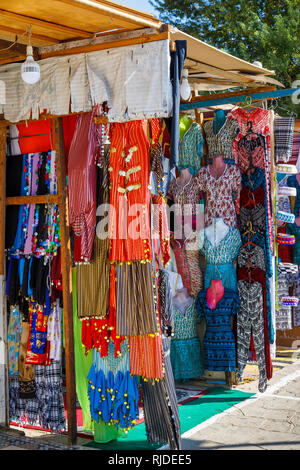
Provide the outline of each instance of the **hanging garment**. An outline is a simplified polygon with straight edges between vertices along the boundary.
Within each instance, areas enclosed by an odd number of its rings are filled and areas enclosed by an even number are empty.
[[[19,367],[18,365],[19,373],[18,379],[19,391],[19,397],[26,399],[34,398],[36,393],[35,376],[35,370],[33,365],[26,363],[26,358],[27,352],[28,342],[30,335],[30,331],[29,323],[22,321],[22,331],[20,340],[19,357]]]
[[[264,346],[264,350],[265,362],[267,374],[267,379],[270,380],[273,374],[273,369],[271,356],[270,349],[270,344],[273,344],[275,340],[275,335],[272,312],[271,308],[272,306],[270,290],[269,285],[266,280],[265,272],[258,268],[249,268],[245,266],[239,267],[238,265],[237,271],[237,275],[238,281],[245,281],[250,285],[253,283],[259,283],[263,289],[259,291],[262,293],[263,316],[263,326]],[[254,343],[251,352],[254,353]]]
[[[163,334],[162,340],[163,348],[163,361],[165,374],[162,380],[156,380],[150,381],[147,379],[141,380],[141,387],[146,429],[148,441],[153,442],[164,442],[169,444],[171,449],[180,449],[181,445],[180,424],[176,393],[170,357],[170,352],[171,340],[170,335],[174,327],[174,314],[173,310],[171,286],[169,281],[170,275],[166,270],[160,269],[159,271],[158,292],[159,296],[158,303],[158,307],[160,311],[161,323]]]
[[[166,266],[170,259],[170,234],[168,224],[167,209],[165,200],[162,196],[158,195],[152,195],[151,198],[152,226],[152,237],[156,259],[158,266],[162,265]]]
[[[179,139],[179,144],[178,171],[184,168],[188,168],[192,175],[196,175],[201,167],[201,159],[203,155],[203,145],[204,141],[202,133],[201,126],[196,122],[192,122],[191,126],[188,129],[185,133],[183,137]]]
[[[49,149],[53,148],[53,140],[51,134],[51,120],[43,119],[41,120],[33,121],[10,126],[10,130],[12,153],[14,155],[31,153],[48,151]]]
[[[241,186],[241,175],[238,168],[229,164],[225,164],[225,168],[222,174],[219,178],[216,178],[211,174],[209,166],[201,168],[195,178],[198,189],[205,192],[205,228],[213,223],[213,218],[223,218],[225,223],[229,226],[237,227],[237,215],[239,212],[239,202]]]
[[[106,316],[108,310],[109,290],[110,268],[108,261],[108,239],[101,240],[96,236],[94,240],[94,244],[93,255],[89,264],[84,264],[77,266],[77,290],[78,316],[82,318],[87,317],[95,317],[102,318]]]
[[[21,196],[21,184],[23,169],[23,155],[17,155],[15,156],[10,156],[6,158],[6,197]]]
[[[96,221],[96,174],[95,152],[96,143],[94,121],[94,112],[78,115],[76,128],[70,148],[68,162],[68,181],[70,224],[76,235],[81,237],[81,254],[80,259],[75,261],[90,261],[95,233]]]
[[[187,54],[187,42],[183,40],[176,40],[175,42],[176,46],[175,51],[170,52],[171,58],[170,72],[170,77],[172,85],[173,95],[173,114],[171,119],[167,120],[167,124],[171,138],[170,159],[170,170],[177,166],[178,166],[179,152],[179,141],[180,137],[179,128],[179,119],[180,97],[181,78],[183,70],[184,64],[185,59]]]
[[[204,234],[204,241],[203,246],[201,249],[201,253],[205,256],[206,262],[206,268],[204,278],[204,290],[208,289],[211,285],[211,281],[221,279],[223,286],[237,292],[236,269],[234,263],[241,246],[241,238],[239,230],[233,227],[229,227],[228,231],[224,238],[215,246],[211,242],[206,234]]]
[[[201,256],[199,248],[199,242],[198,240],[199,236],[197,231],[191,232],[191,234],[185,244],[186,253],[186,257],[188,268],[190,275],[190,295],[195,298],[196,298],[198,294],[203,288],[203,276],[201,268]]]
[[[292,277],[293,279],[293,293],[296,297],[300,299],[300,276],[299,271],[296,275],[295,273]],[[295,327],[300,326],[300,301],[297,306],[293,307],[293,324]]]
[[[174,233],[176,234],[176,238],[183,238],[189,235],[191,229],[196,230],[200,230],[203,226],[204,204],[204,196],[202,191],[198,185],[195,178],[191,176],[188,182],[182,186],[179,183],[181,178],[175,178],[170,182],[167,198],[174,203],[174,207],[170,206],[172,211],[174,208],[175,224]],[[188,227],[185,229],[186,223]]]
[[[283,162],[288,163],[292,156],[293,139],[294,127],[294,123],[295,119],[292,117],[276,117],[274,120],[274,135],[275,155],[276,163]]]
[[[207,144],[208,148],[208,155],[210,159],[211,159],[217,156],[222,155],[227,164],[227,160],[233,160],[232,151],[233,142],[239,130],[238,125],[236,121],[232,119],[226,118],[224,123],[220,129],[216,133],[214,130],[214,120],[210,120],[204,123],[204,130]]]
[[[191,281],[189,268],[187,259],[185,246],[186,240],[184,241],[175,238],[173,233],[171,235],[171,239],[170,243],[175,257],[177,270],[181,277],[184,286],[190,294],[191,291]]]
[[[267,387],[267,375],[265,359],[264,340],[263,300],[262,289],[262,285],[256,282],[250,284],[244,281],[238,281],[238,289],[240,301],[240,308],[237,315],[237,353],[238,375],[238,381],[241,382],[243,378],[243,372],[248,360],[248,356],[250,345],[251,333],[252,333],[259,370],[259,381],[258,388],[260,392],[264,392]]]
[[[261,108],[256,108],[249,111],[239,108],[229,113],[228,117],[236,120],[239,126],[240,131],[235,140],[233,146],[233,154],[238,165],[242,173],[256,171],[257,167],[264,171],[265,180],[266,208],[268,227],[269,242],[271,251],[273,251],[274,240],[273,239],[274,229],[272,216],[271,197],[271,189],[270,185],[271,179],[271,148],[270,125],[270,118],[269,111]]]
[[[154,304],[152,276],[152,268],[150,263],[141,264],[143,263],[136,262],[131,264],[117,264],[116,269],[116,331],[117,335],[130,336],[134,336],[157,333],[157,329]]]
[[[114,123],[110,128],[111,147],[110,164],[110,176],[111,182],[110,201],[111,207],[109,225],[110,251],[109,257],[110,261],[127,261],[152,260],[152,252],[150,240],[150,219],[149,215],[150,207],[149,177],[150,171],[150,143],[147,136],[147,120],[124,123]]]
[[[130,375],[128,342],[127,340],[122,344],[121,353],[116,359],[115,355],[114,344],[110,341],[108,349],[108,356],[104,359],[94,349],[93,358],[93,363],[88,375],[88,393],[90,401],[90,408],[92,419],[97,422],[101,420],[106,424],[111,424],[122,430],[127,431],[134,426],[139,416],[138,402],[139,398],[137,377]]]
[[[11,307],[10,310],[9,321],[7,335],[8,364],[8,377],[14,377],[18,376],[19,372],[19,347],[21,338],[22,328],[22,313],[18,307]]]
[[[292,306],[288,306],[283,304],[282,299],[290,295],[290,288],[291,284],[289,281],[288,276],[284,273],[278,273],[277,282],[277,298],[278,306],[276,310],[275,316],[276,320],[276,330],[291,330],[293,326],[292,321],[292,310],[293,310]]]
[[[147,379],[162,379],[164,375],[162,360],[163,349],[162,342],[161,331],[155,335],[141,335],[133,337],[129,337],[130,365],[130,371],[131,375],[138,375]]]
[[[174,379],[170,359],[170,338],[164,338],[163,343],[164,357],[165,377],[161,380],[152,382],[147,380],[142,380],[141,384],[147,439],[150,442],[157,442],[169,444],[171,450],[181,450],[181,442],[180,423]]]
[[[199,338],[198,338],[196,325],[197,323],[197,311],[195,308],[195,301],[194,299],[190,306],[187,307],[184,312],[175,307],[173,308],[174,318],[174,334],[171,340],[171,362],[175,381],[185,381],[194,378],[201,377],[204,373],[200,344]]]
[[[50,348],[49,355],[50,359],[56,361],[61,361],[62,357],[62,310],[60,306],[60,301],[58,298],[51,307],[51,311],[48,318],[47,327],[47,340],[50,344]]]
[[[240,301],[236,292],[230,289],[225,288],[223,297],[217,304],[215,309],[211,310],[207,303],[206,290],[199,293],[195,305],[200,319],[205,318],[206,322],[206,330],[203,343],[204,347],[204,369],[212,371],[236,371],[236,355],[235,340],[231,325],[231,319],[232,315],[236,315],[239,308]]]

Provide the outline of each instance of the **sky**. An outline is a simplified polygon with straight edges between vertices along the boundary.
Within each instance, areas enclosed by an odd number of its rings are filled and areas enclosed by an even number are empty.
[[[149,1],[147,0],[113,0],[117,3],[119,3],[136,9],[139,10],[152,14],[156,17],[158,17],[158,13],[156,13],[154,8],[151,6]]]

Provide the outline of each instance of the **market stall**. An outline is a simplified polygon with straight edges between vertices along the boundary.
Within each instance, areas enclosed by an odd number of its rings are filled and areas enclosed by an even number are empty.
[[[42,7],[16,6],[13,11],[3,3],[0,16],[16,23],[13,28],[3,21],[0,32],[5,41],[23,25],[30,25],[29,34],[21,36],[23,43],[31,42],[39,76],[35,85],[26,83],[19,70],[25,51],[13,44],[0,67],[0,81],[5,83],[6,99],[1,105],[0,206],[0,270],[2,295],[1,336],[7,338],[7,350],[3,347],[2,393],[6,395],[5,424],[38,426],[53,432],[67,432],[71,444],[77,439],[76,398],[83,412],[83,425],[100,443],[116,439],[136,427],[142,412],[149,442],[167,443],[173,449],[180,449],[180,426],[175,387],[177,381],[211,377],[215,373],[223,375],[228,385],[241,382],[249,355],[259,363],[259,391],[264,392],[272,375],[272,359],[276,345],[276,331],[296,327],[297,310],[298,262],[279,253],[281,246],[296,244],[295,226],[284,229],[295,222],[289,210],[281,210],[282,196],[297,197],[297,180],[285,177],[299,173],[292,160],[299,149],[294,134],[294,118],[281,118],[268,108],[268,99],[291,95],[296,90],[280,90],[272,72],[233,57],[160,22],[151,16],[105,1],[52,1],[47,13]],[[198,90],[214,91],[231,87],[239,90],[199,97]],[[183,77],[187,82],[188,96],[180,100]]]

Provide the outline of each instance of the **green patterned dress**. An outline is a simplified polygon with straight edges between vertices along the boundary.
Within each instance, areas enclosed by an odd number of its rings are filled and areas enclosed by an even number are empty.
[[[197,317],[197,312],[195,308],[195,299],[183,314],[178,308],[174,307],[173,311],[174,315],[174,335],[171,342],[171,362],[175,381],[186,381],[190,379],[202,376],[204,372],[202,361],[200,343],[197,333],[196,327]]]

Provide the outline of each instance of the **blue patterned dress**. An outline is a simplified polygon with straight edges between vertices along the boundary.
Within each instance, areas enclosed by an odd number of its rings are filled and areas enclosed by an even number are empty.
[[[195,299],[183,314],[178,308],[173,307],[174,320],[174,335],[171,342],[171,362],[175,381],[183,381],[202,376],[204,372],[202,362],[200,343],[197,333],[196,327],[197,317],[197,312],[195,308]]]
[[[204,289],[208,289],[211,285],[211,280],[222,280],[224,287],[237,291],[237,285],[236,270],[234,262],[242,245],[240,233],[235,227],[230,227],[225,237],[214,247],[206,235],[204,235],[204,242],[200,251],[205,257],[207,263],[205,272],[204,283]]]
[[[204,349],[204,369],[211,371],[236,371],[236,349],[235,340],[231,325],[231,319],[232,315],[236,315],[238,311],[240,302],[237,292],[230,289],[225,288],[224,295],[222,299],[217,304],[215,310],[211,310],[207,304],[206,294],[206,290],[201,291],[198,295],[196,302],[196,308],[200,319],[205,318],[206,322],[206,330],[203,343]]]

